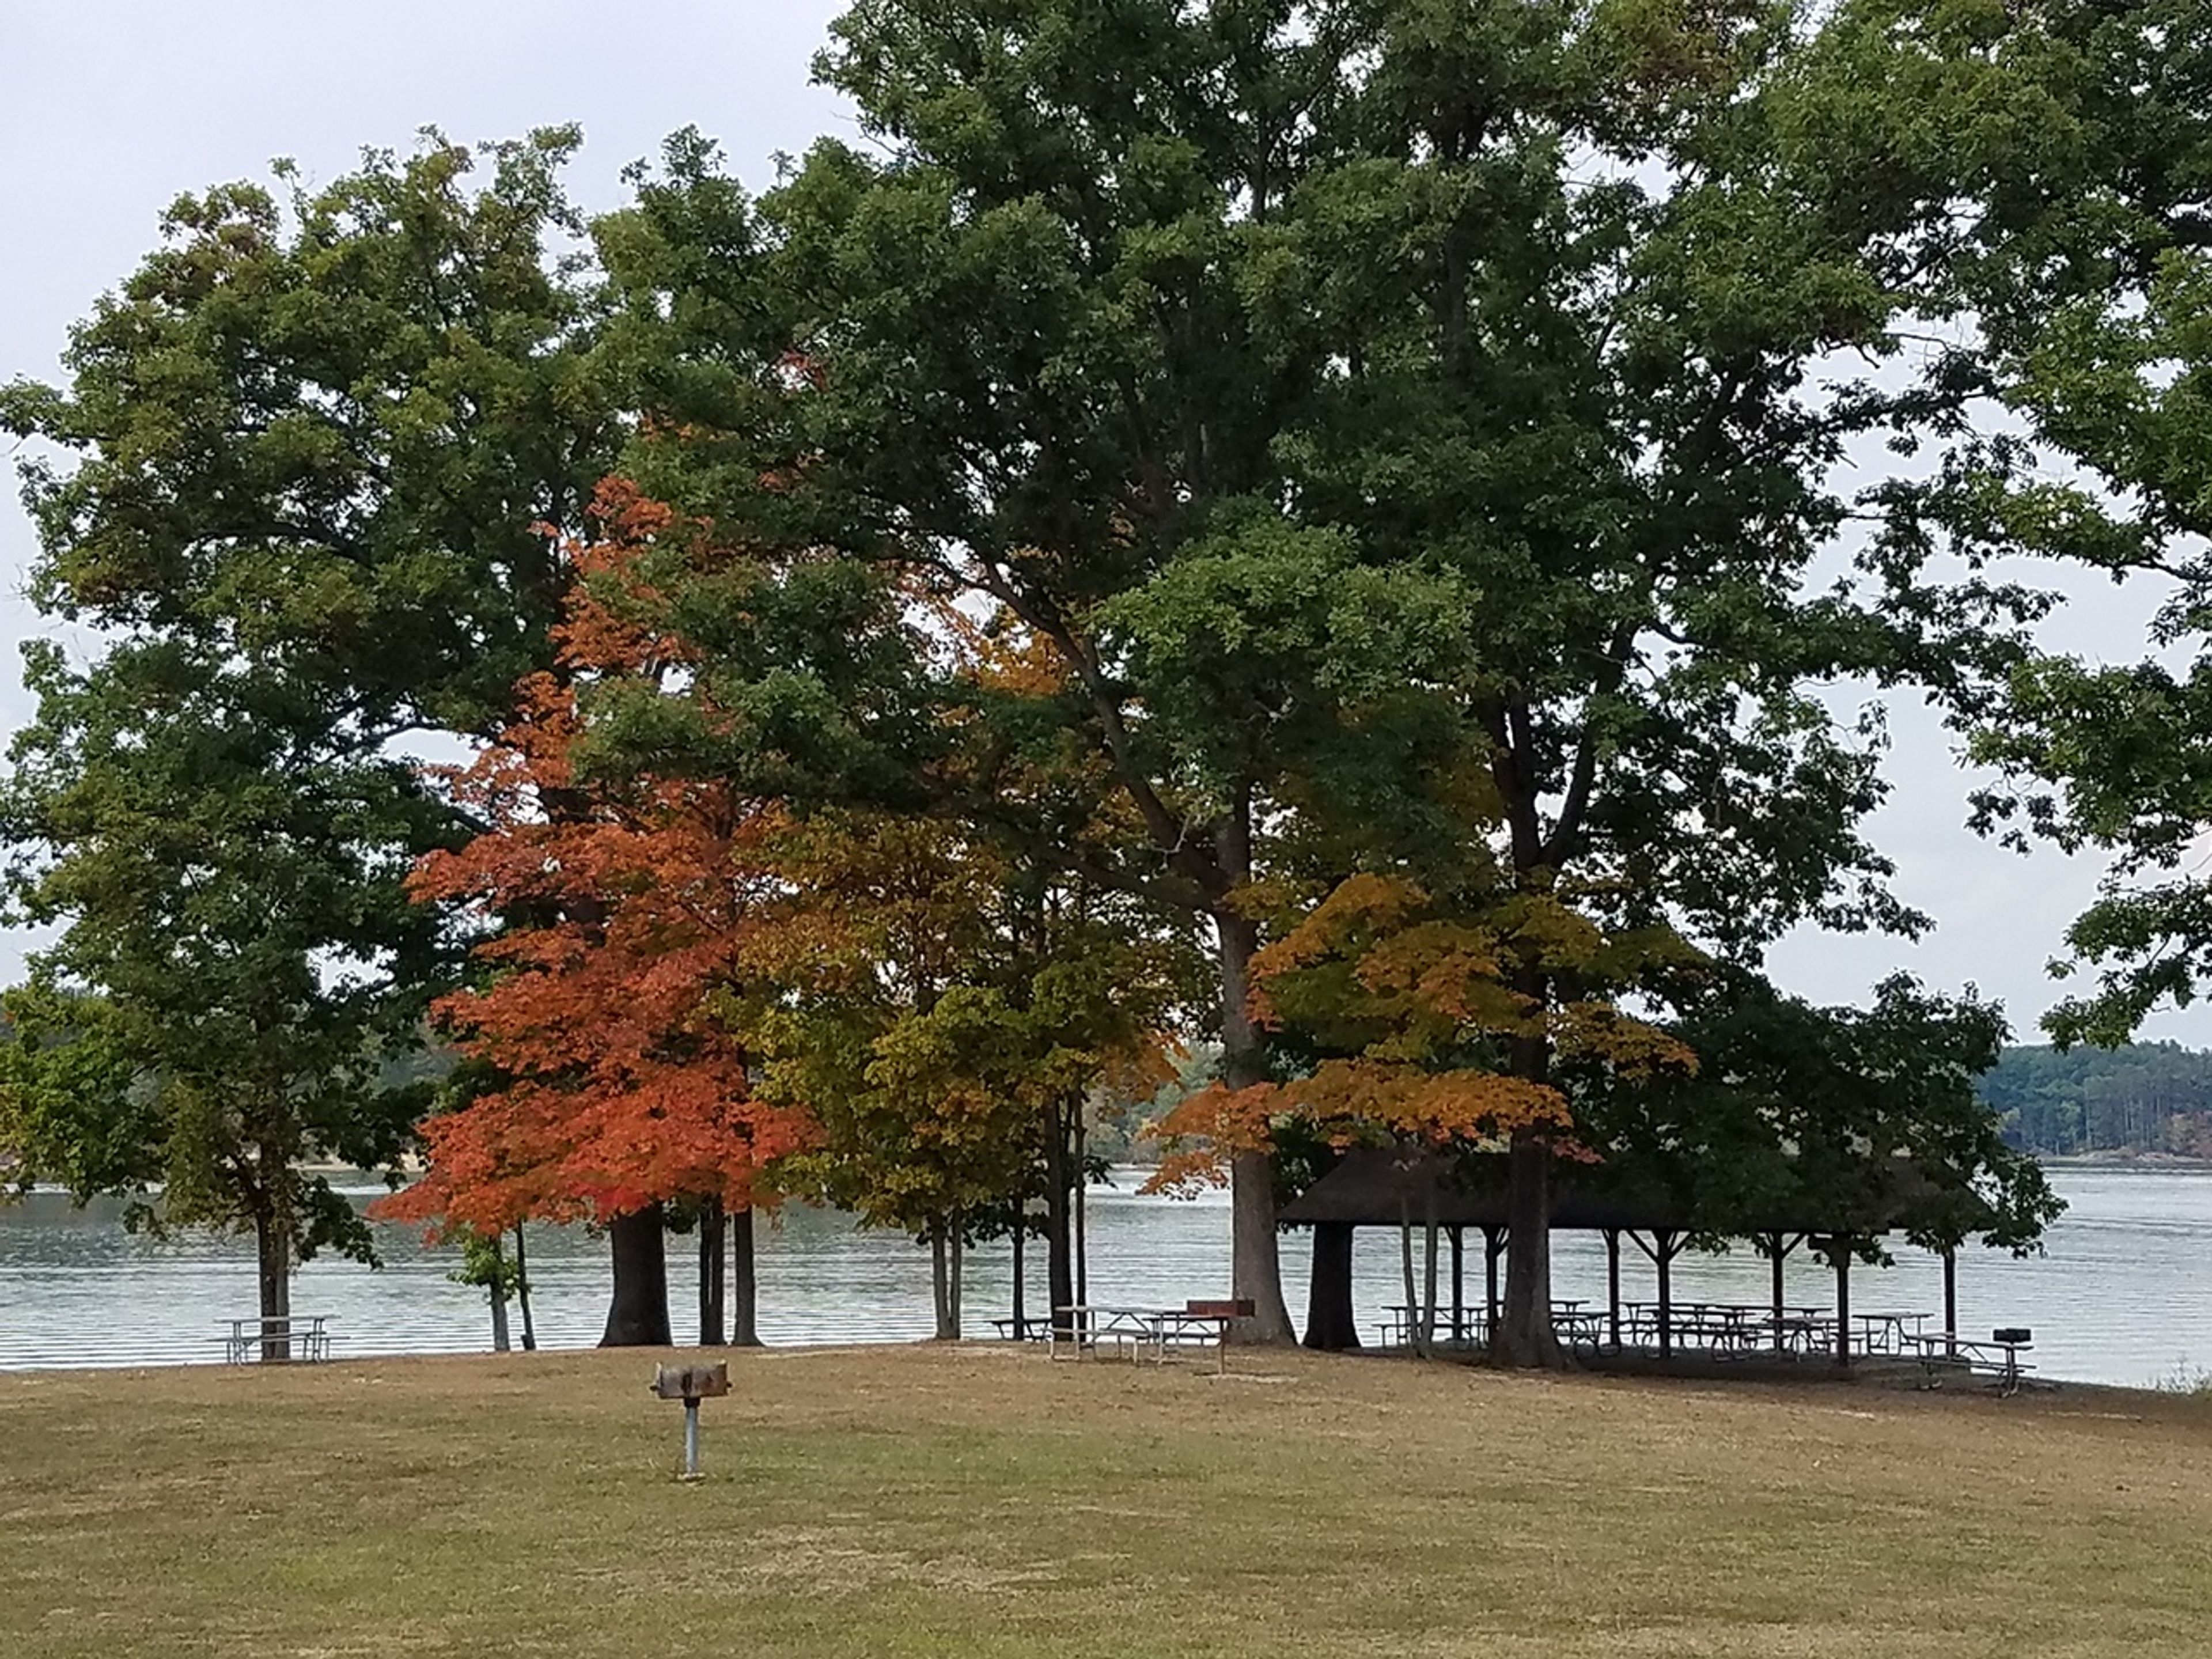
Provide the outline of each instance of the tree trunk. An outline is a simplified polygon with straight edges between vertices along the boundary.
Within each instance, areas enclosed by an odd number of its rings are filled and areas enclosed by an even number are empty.
[[[1080,1103],[1077,1102],[1072,1121],[1064,1104],[1054,1105],[1046,1149],[1046,1237],[1048,1254],[1048,1318],[1058,1322],[1060,1310],[1079,1303],[1073,1257],[1076,1235],[1073,1217],[1075,1183],[1081,1182],[1081,1156],[1073,1145],[1081,1131]]]
[[[1012,1284],[1010,1311],[1013,1339],[1018,1342],[1026,1337],[1025,1231],[1024,1215],[1017,1209],[1012,1231]]]
[[[701,1346],[726,1346],[724,1233],[726,1219],[720,1198],[710,1198],[702,1203],[698,1227],[698,1297]]]
[[[606,1227],[611,1247],[612,1296],[600,1346],[668,1346],[672,1341],[665,1270],[665,1218],[661,1205],[655,1203],[614,1218]]]
[[[1082,1172],[1087,1152],[1087,1133],[1079,1126],[1075,1142],[1077,1170],[1073,1176],[1072,1256],[1074,1278],[1073,1299],[1076,1305],[1087,1305],[1089,1300],[1087,1240],[1087,1178]]]
[[[1417,1357],[1425,1358],[1415,1272],[1410,1199],[1401,1188],[1399,1206],[1400,1209],[1399,1227],[1402,1289],[1405,1298],[1404,1309],[1409,1346]]]
[[[1303,1345],[1310,1349],[1331,1352],[1355,1350],[1360,1346],[1353,1306],[1353,1255],[1356,1231],[1352,1223],[1320,1223],[1314,1227],[1308,1315]]]
[[[949,1242],[948,1304],[949,1340],[957,1341],[962,1339],[963,1285],[964,1262],[964,1225],[957,1219]]]
[[[1569,1362],[1552,1326],[1549,1276],[1549,1179],[1551,1152],[1547,1136],[1525,1127],[1514,1133],[1510,1155],[1510,1182],[1505,1298],[1498,1327],[1492,1335],[1492,1353],[1499,1363],[1515,1367],[1565,1369]]]
[[[732,1343],[736,1346],[762,1346],[757,1330],[757,1301],[755,1216],[751,1205],[747,1205],[732,1212],[728,1218],[732,1260],[731,1285],[732,1320]]]
[[[508,1297],[500,1235],[495,1231],[489,1238],[493,1266],[493,1274],[488,1287],[494,1350],[496,1353],[507,1353],[512,1350],[508,1314]]]
[[[1433,1357],[1437,1304],[1439,1230],[1434,1172],[1432,1169],[1425,1195],[1425,1291],[1422,1315],[1422,1345],[1425,1354]]]
[[[289,1229],[273,1207],[256,1216],[258,1301],[265,1334],[270,1329],[265,1322],[289,1318],[291,1274]],[[291,1355],[291,1346],[288,1334],[264,1334],[259,1354],[263,1362],[288,1362]]]
[[[1250,1318],[1237,1322],[1233,1340],[1253,1344],[1288,1344],[1295,1340],[1280,1281],[1273,1156],[1264,1152],[1243,1151],[1233,1154],[1231,1167],[1232,1205],[1232,1297],[1249,1300],[1255,1310]],[[1231,1091],[1266,1081],[1261,1038],[1249,1012],[1249,965],[1257,948],[1257,926],[1243,917],[1223,914],[1214,917],[1219,945],[1224,1083]]]
[[[537,1346],[532,1307],[523,1224],[518,1223],[514,1229],[516,1267],[516,1295],[521,1316],[523,1348],[525,1352],[535,1352]]]
[[[941,1219],[931,1222],[928,1232],[932,1257],[932,1284],[935,1340],[953,1340],[957,1334],[951,1311],[951,1273],[945,1224]]]

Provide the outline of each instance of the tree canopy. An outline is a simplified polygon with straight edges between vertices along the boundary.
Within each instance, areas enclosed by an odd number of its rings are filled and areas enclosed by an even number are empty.
[[[1971,1200],[1988,1237],[2025,1244],[2051,1212],[1971,1084],[2003,1040],[2001,1011],[1893,979],[1863,1010],[1812,1009],[1761,978],[1762,951],[1792,927],[1918,933],[1869,823],[1885,799],[1883,696],[1933,697],[1997,775],[1972,808],[1991,832],[2117,849],[2116,884],[2070,940],[2107,977],[2051,1030],[2101,1040],[2197,989],[2212,896],[2183,860],[2200,833],[2205,507],[2207,24],[2183,0],[1847,0],[1820,9],[1620,0],[855,0],[816,63],[860,119],[750,194],[687,129],[591,224],[562,195],[573,129],[468,151],[434,135],[315,191],[292,171],[179,201],[158,249],[76,331],[62,386],[0,391],[0,425],[56,448],[26,468],[43,611],[93,630],[89,653],[28,647],[39,708],[0,798],[17,912],[63,927],[26,994],[2,1128],[77,1192],[169,1186],[296,1252],[362,1237],[294,1167],[309,1152],[430,1166],[396,1212],[494,1231],[525,1215],[591,1218],[657,1280],[662,1207],[820,1196],[938,1241],[956,1328],[958,1243],[1042,1197],[1060,1298],[1087,1096],[1145,1089],[1178,1045],[1218,1053],[1218,1077],[1171,1121],[1233,1188],[1233,1285],[1261,1340],[1290,1334],[1276,1258],[1277,1151],[1374,1139],[1508,1152],[1513,1206],[1500,1358],[1554,1362],[1547,1232],[1553,1161],[1609,1158],[1741,1219],[1786,1176],[1848,1211],[1898,1158]],[[2171,583],[2146,663],[2115,668],[2050,655],[2022,554]],[[433,1118],[391,1073],[433,1006],[466,1057]]]

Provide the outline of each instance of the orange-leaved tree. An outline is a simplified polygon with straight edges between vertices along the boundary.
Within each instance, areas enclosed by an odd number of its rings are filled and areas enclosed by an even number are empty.
[[[1273,1151],[1288,1128],[1338,1149],[1386,1144],[1399,1150],[1408,1169],[1431,1170],[1437,1153],[1508,1145],[1518,1131],[1540,1128],[1567,1155],[1577,1155],[1571,1099],[1556,1082],[1513,1065],[1515,1047],[1540,1043],[1565,1063],[1599,1065],[1625,1075],[1695,1067],[1695,1055],[1661,1028],[1622,1012],[1613,997],[1664,964],[1681,963],[1691,953],[1665,929],[1607,933],[1554,892],[1509,891],[1473,902],[1441,900],[1409,878],[1367,873],[1348,878],[1254,957],[1250,1016],[1304,1060],[1294,1075],[1237,1090],[1217,1085],[1177,1105],[1157,1127],[1170,1147],[1152,1184],[1163,1188],[1221,1180],[1229,1158],[1243,1150]],[[1412,1181],[1401,1188],[1401,1258],[1407,1307],[1419,1310],[1415,1344],[1426,1349],[1436,1305],[1437,1231],[1433,1187],[1427,1188],[1425,1294],[1415,1293]],[[1559,990],[1541,999],[1518,988],[1534,975]],[[1348,1257],[1341,1294],[1349,1297]]]
[[[636,619],[650,608],[633,605],[643,553],[695,530],[625,485],[601,490],[602,539],[568,549],[578,577],[559,636],[559,672],[532,677],[519,690],[520,714],[498,743],[453,777],[456,793],[483,812],[489,827],[464,849],[425,859],[413,881],[418,897],[467,907],[492,930],[477,949],[484,982],[443,998],[435,1010],[466,1060],[467,1097],[421,1127],[429,1165],[422,1179],[380,1206],[384,1215],[487,1231],[530,1218],[603,1224],[614,1240],[615,1293],[603,1342],[665,1344],[670,1339],[664,1265],[665,1205],[682,1201],[702,1214],[702,1339],[721,1340],[720,1217],[738,1217],[739,1340],[750,1340],[750,1206],[773,1193],[763,1177],[774,1164],[815,1139],[808,1115],[758,1097],[741,1034],[764,959],[786,947],[773,936],[790,924],[787,886],[775,872],[769,849],[784,824],[775,811],[709,780],[589,776],[579,769],[579,688],[599,678],[653,678],[684,670],[683,641]]]

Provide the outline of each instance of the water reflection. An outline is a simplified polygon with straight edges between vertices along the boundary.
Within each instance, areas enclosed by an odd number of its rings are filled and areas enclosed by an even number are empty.
[[[2071,1206],[2039,1261],[1975,1251],[1960,1258],[1960,1329],[2019,1323],[2035,1328],[2037,1363],[2046,1376],[2139,1384],[2212,1362],[2212,1310],[2201,1290],[2193,1245],[2212,1231],[2212,1173],[2057,1169],[2052,1181]],[[0,1367],[221,1360],[219,1327],[256,1305],[251,1241],[190,1236],[163,1242],[123,1233],[112,1203],[76,1212],[61,1195],[40,1193],[0,1210]],[[919,1340],[930,1333],[928,1257],[901,1235],[860,1231],[842,1214],[796,1208],[760,1231],[760,1334],[774,1344]],[[338,1354],[483,1351],[489,1340],[482,1291],[447,1279],[459,1253],[423,1248],[413,1229],[383,1225],[376,1232],[386,1265],[376,1273],[334,1259],[307,1264],[293,1292],[295,1309],[331,1314]],[[1178,1201],[1137,1194],[1133,1171],[1091,1197],[1091,1298],[1146,1304],[1227,1293],[1230,1219],[1224,1194]],[[581,1228],[532,1228],[529,1236],[538,1334],[548,1348],[596,1342],[605,1312],[606,1244]],[[1723,1257],[1683,1256],[1674,1270],[1680,1300],[1761,1302],[1768,1296],[1768,1265],[1746,1249]],[[1940,1267],[1935,1259],[1901,1246],[1892,1270],[1853,1276],[1855,1309],[1941,1310]],[[1396,1235],[1378,1229],[1361,1233],[1355,1266],[1362,1332],[1371,1334],[1383,1304],[1401,1299]],[[1561,1234],[1555,1242],[1554,1294],[1602,1300],[1606,1258],[1596,1237]],[[1003,1246],[973,1259],[966,1276],[970,1334],[1009,1307],[1012,1263]],[[680,1339],[696,1295],[696,1263],[684,1238],[670,1238],[671,1311]],[[1789,1264],[1790,1300],[1831,1304],[1832,1277],[1801,1254]],[[1284,1277],[1294,1312],[1302,1311],[1307,1264],[1305,1236],[1283,1237]],[[1650,1295],[1650,1267],[1634,1250],[1624,1250],[1624,1296]],[[1480,1244],[1471,1239],[1466,1259],[1468,1301],[1482,1297]],[[1030,1304],[1042,1306],[1042,1259],[1031,1252]],[[380,1189],[364,1182],[354,1194],[363,1204]]]

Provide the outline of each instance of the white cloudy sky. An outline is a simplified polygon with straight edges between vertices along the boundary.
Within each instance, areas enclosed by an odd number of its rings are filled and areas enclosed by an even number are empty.
[[[0,377],[52,378],[68,325],[152,245],[157,213],[179,191],[264,173],[270,157],[290,155],[315,179],[345,171],[362,145],[404,148],[425,124],[465,141],[513,136],[535,125],[580,121],[587,141],[570,182],[587,207],[615,204],[620,169],[687,123],[716,136],[749,179],[763,176],[770,156],[853,124],[834,98],[809,84],[807,65],[836,0],[0,0],[0,220],[9,255],[0,268]],[[2023,1033],[2057,993],[2044,970],[2067,921],[2094,891],[2096,867],[2046,850],[2025,860],[1980,842],[1962,827],[1968,781],[1933,720],[1910,706],[1893,708],[1894,800],[1875,824],[1876,840],[1899,863],[1900,896],[1940,919],[1936,935],[1918,945],[1802,934],[1784,943],[1772,963],[1785,985],[1822,1000],[1849,1001],[1899,965],[1945,988],[1972,982],[2004,1001]],[[2144,596],[2075,582],[2077,597],[2058,633],[2069,648],[2119,659],[2139,652]],[[20,599],[32,534],[10,492],[0,506],[0,625],[15,637],[40,625]],[[2152,1034],[2212,1042],[2212,1013],[2165,1017]],[[12,728],[25,712],[12,655],[0,668],[0,722]],[[0,935],[0,982],[13,976],[24,941]]]

